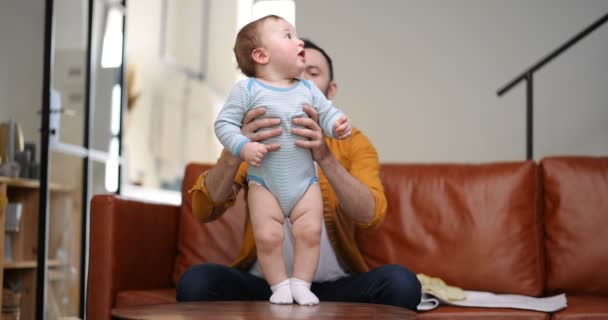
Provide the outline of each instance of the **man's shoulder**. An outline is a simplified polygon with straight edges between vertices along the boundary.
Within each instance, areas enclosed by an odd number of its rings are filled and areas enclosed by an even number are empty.
[[[325,138],[326,144],[328,148],[333,155],[342,165],[345,168],[350,172],[354,164],[357,163],[361,164],[361,161],[367,165],[374,162],[368,162],[374,158],[375,158],[377,164],[377,153],[376,149],[368,137],[363,134],[363,132],[356,128],[353,128],[351,137],[343,140],[339,140],[328,137]]]
[[[353,127],[352,130],[352,134],[349,138],[342,140],[335,139],[330,137],[326,137],[326,143],[330,149],[334,154],[345,148],[349,148],[374,147],[370,140],[362,131],[357,128]]]
[[[352,144],[362,143],[371,144],[371,142],[367,136],[359,129],[355,127],[352,127],[352,134],[350,138],[340,141],[348,142]]]

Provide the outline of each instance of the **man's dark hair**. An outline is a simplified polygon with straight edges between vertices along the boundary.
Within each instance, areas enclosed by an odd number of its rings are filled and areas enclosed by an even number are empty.
[[[313,49],[318,51],[323,55],[326,60],[328,64],[329,70],[329,81],[333,81],[334,78],[333,65],[332,61],[330,57],[324,50],[308,39],[303,38],[301,39],[304,43],[304,48],[307,49]]]

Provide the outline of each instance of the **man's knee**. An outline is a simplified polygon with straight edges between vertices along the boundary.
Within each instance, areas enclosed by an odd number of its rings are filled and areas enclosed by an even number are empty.
[[[411,271],[399,265],[386,265],[382,267],[386,283],[385,291],[386,289],[387,291],[385,296],[388,298],[390,304],[406,308],[411,310],[415,310],[421,299],[421,285],[415,274]]]
[[[206,263],[193,266],[184,272],[184,273],[179,280],[176,287],[176,298],[178,302],[195,301],[200,301],[213,300],[212,292],[214,292],[214,288],[219,285],[216,280],[218,276],[221,266],[209,263]]]

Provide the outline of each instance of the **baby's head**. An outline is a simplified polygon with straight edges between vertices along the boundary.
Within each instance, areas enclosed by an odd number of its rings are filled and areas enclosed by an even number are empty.
[[[303,41],[298,38],[292,25],[281,17],[274,15],[269,15],[252,22],[246,25],[238,32],[234,47],[234,51],[238,65],[242,72],[249,77],[254,77],[259,75],[259,69],[264,66],[271,72],[277,73],[287,77],[297,78],[304,70],[305,66]]]

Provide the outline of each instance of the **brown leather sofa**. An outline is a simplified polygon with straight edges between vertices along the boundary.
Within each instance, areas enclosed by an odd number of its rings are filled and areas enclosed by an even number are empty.
[[[531,161],[510,163],[421,165],[401,164],[382,165],[382,176],[389,204],[385,223],[374,233],[359,232],[356,236],[368,263],[372,267],[388,263],[402,264],[416,271],[443,278],[446,282],[466,289],[540,296],[563,292],[567,294],[569,308],[553,314],[510,309],[461,308],[443,306],[433,311],[419,314],[420,319],[608,319],[608,158],[584,157],[544,158],[539,164]],[[182,207],[143,203],[111,195],[95,196],[92,201],[89,275],[86,312],[88,319],[109,319],[112,307],[175,302],[175,282],[188,266],[205,261],[227,264],[236,257],[242,237],[244,220],[244,206],[242,195],[236,206],[216,221],[200,226],[191,215],[191,200],[185,192]],[[186,190],[208,166],[192,164],[187,167],[184,183]]]

